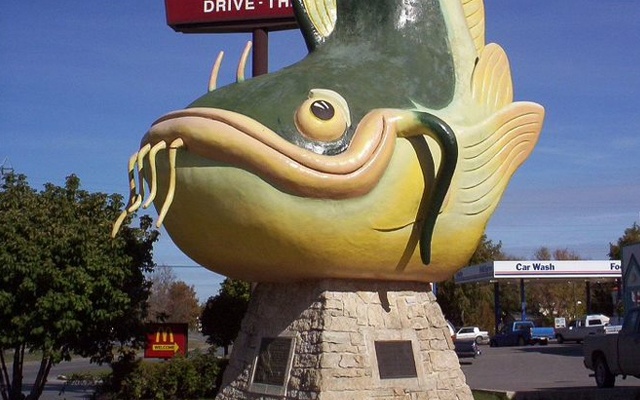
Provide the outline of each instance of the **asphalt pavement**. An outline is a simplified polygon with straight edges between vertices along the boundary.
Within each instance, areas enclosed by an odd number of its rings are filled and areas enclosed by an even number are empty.
[[[482,354],[474,359],[461,359],[461,367],[472,390],[482,390],[507,393],[517,399],[601,399],[614,398],[619,400],[640,399],[640,379],[630,377],[624,380],[619,376],[616,380],[616,389],[598,389],[591,371],[583,366],[582,346],[578,344],[560,344],[552,343],[546,346],[502,347],[481,346]]]
[[[461,367],[472,390],[504,394],[504,398],[511,398],[519,400],[542,399],[566,399],[570,400],[589,399],[610,399],[623,400],[640,399],[640,379],[630,377],[625,380],[618,376],[615,389],[598,389],[590,370],[586,369],[582,362],[582,350],[579,344],[558,344],[552,343],[546,346],[498,347],[480,346],[482,354],[474,359],[461,359]],[[99,367],[89,364],[87,360],[77,359],[71,362],[59,364],[52,369],[44,394],[41,398],[45,400],[62,399],[86,399],[92,394],[92,388],[87,386],[69,385],[59,377],[76,372],[80,372]],[[25,367],[25,381],[29,383],[27,371]]]

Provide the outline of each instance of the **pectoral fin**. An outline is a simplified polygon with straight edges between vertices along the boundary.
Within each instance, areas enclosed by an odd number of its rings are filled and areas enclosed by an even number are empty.
[[[449,211],[468,216],[477,216],[487,213],[493,213],[511,177],[529,156],[538,140],[544,117],[544,108],[538,104],[525,102],[516,102],[505,107],[464,134],[465,138],[460,150],[459,170],[453,183],[455,187],[447,205]],[[488,219],[485,214],[483,220]]]

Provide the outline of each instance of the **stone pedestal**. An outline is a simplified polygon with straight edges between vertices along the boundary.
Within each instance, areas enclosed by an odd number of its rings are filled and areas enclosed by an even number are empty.
[[[473,399],[459,365],[443,315],[428,284],[404,282],[323,280],[288,284],[259,284],[253,293],[250,305],[232,352],[230,363],[225,373],[218,400],[235,399],[400,399]]]

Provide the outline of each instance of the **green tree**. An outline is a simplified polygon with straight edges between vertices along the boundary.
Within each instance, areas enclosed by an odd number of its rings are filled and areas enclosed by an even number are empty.
[[[584,298],[586,287],[583,280],[569,280],[559,279],[548,280],[533,280],[527,283],[527,288],[526,292],[527,298],[528,314],[537,319],[539,323],[547,325],[553,325],[555,317],[563,316],[572,319],[582,315],[586,312],[586,303],[580,300]],[[570,249],[566,248],[552,250],[546,247],[541,247],[535,251],[533,256],[535,260],[545,261],[556,260],[581,260],[580,255]]]
[[[489,283],[456,284],[453,278],[437,284],[437,299],[445,317],[457,326],[470,325],[476,325],[488,329],[494,326],[493,293],[493,285]],[[504,260],[510,257],[502,251],[502,242],[495,243],[483,235],[481,242],[469,261],[469,265],[476,265],[499,260]]]
[[[621,260],[622,258],[621,250],[623,246],[640,242],[640,225],[634,222],[631,227],[625,229],[623,236],[620,237],[615,244],[611,243],[609,244],[610,250],[608,255],[610,260]]]
[[[4,177],[0,193],[0,390],[3,400],[23,399],[23,367],[25,352],[36,352],[40,357],[40,369],[27,399],[36,399],[40,397],[51,367],[63,360],[70,360],[72,354],[89,357],[96,362],[110,362],[126,347],[139,348],[144,340],[143,320],[150,288],[144,274],[153,270],[152,247],[158,236],[149,217],[142,217],[138,228],[125,227],[117,238],[110,239],[110,230],[123,205],[121,195],[88,192],[80,189],[80,179],[73,175],[67,177],[64,188],[47,183],[40,193],[30,187],[25,176],[10,174]]]
[[[246,312],[248,306],[251,290],[249,283],[238,280],[233,280],[228,278],[221,284],[221,288],[218,294],[209,298],[204,306],[201,317],[202,329],[203,335],[208,336],[207,342],[214,345],[223,347],[225,356],[228,356],[228,348],[236,338],[239,332],[242,320]]]

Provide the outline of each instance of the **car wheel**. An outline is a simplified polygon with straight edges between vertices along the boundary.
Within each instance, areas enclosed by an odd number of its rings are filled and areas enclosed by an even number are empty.
[[[604,357],[600,356],[596,358],[594,365],[595,378],[597,386],[600,388],[610,388],[614,386],[615,382],[615,376],[610,370]]]
[[[479,336],[475,338],[475,342],[478,346],[479,345],[484,341],[484,338],[481,336]]]
[[[490,347],[498,347],[497,341],[493,339],[491,339],[489,343]]]
[[[523,337],[519,337],[517,342],[518,346],[524,346],[525,344],[525,339]]]
[[[564,339],[562,335],[558,335],[557,338],[557,342],[558,344],[562,344],[564,343]]]

